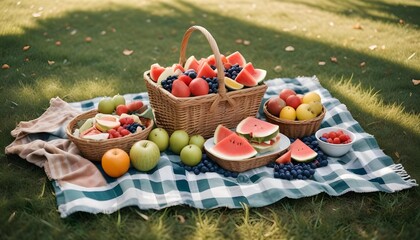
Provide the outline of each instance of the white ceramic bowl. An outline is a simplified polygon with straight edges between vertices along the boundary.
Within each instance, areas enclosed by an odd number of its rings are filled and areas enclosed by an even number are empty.
[[[318,130],[315,134],[319,146],[324,153],[332,157],[339,157],[345,155],[352,147],[352,145],[355,140],[355,135],[351,132],[350,131],[343,128],[337,127],[328,127],[326,128],[322,128]],[[351,138],[351,142],[346,144],[334,144],[323,141],[320,139],[321,137],[324,133],[328,133],[332,131],[338,131],[336,130],[341,130]]]

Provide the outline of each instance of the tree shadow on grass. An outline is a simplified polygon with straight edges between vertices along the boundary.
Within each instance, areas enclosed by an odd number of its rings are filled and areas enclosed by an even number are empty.
[[[0,36],[0,50],[5,61],[11,65],[11,69],[0,72],[3,83],[1,90],[2,108],[1,113],[4,124],[1,131],[8,134],[17,122],[34,118],[43,112],[51,97],[59,96],[68,101],[79,101],[99,96],[146,91],[142,75],[155,61],[166,67],[178,61],[181,39],[186,29],[193,24],[201,25],[208,29],[215,38],[222,53],[227,54],[237,50],[256,66],[268,70],[268,79],[279,77],[312,76],[317,75],[328,90],[329,84],[326,80],[343,77],[367,89],[376,87],[376,81],[386,81],[386,79],[400,79],[418,75],[419,72],[391,62],[370,56],[342,47],[333,47],[324,43],[295,36],[286,32],[279,32],[222,15],[179,1],[180,4],[161,4],[161,8],[170,11],[169,15],[155,15],[144,9],[137,9],[124,6],[115,6],[110,10],[90,11],[72,11],[59,18],[38,19],[36,28],[26,28],[23,34]],[[419,145],[419,138],[401,125],[385,121],[362,110],[354,103],[335,92],[335,97],[343,101],[368,133],[375,128],[369,126],[370,121],[381,122],[383,126],[392,128],[399,132],[407,132],[409,137],[401,140],[408,149],[413,136],[415,145]],[[389,81],[381,90],[386,96],[382,99],[385,104],[400,103],[398,96],[391,95],[395,91],[412,91],[411,86],[401,81]],[[192,54],[198,57],[204,57],[211,54],[210,48],[204,37],[195,32],[189,43],[187,55]],[[312,64],[316,64],[320,59],[327,59],[338,52],[347,57],[348,61],[314,70]],[[403,101],[407,112],[419,112],[418,101],[420,97],[416,96]],[[285,39],[301,49],[293,54],[285,54],[283,43],[280,39]],[[237,38],[251,40],[251,46],[235,44]],[[371,64],[362,72],[357,65],[361,59]],[[413,172],[419,169],[418,163],[407,163],[407,169]],[[280,75],[273,70],[278,65],[284,66],[285,70]],[[387,154],[396,152],[395,146],[386,145]],[[134,54],[127,56],[122,54],[125,49],[134,50]],[[9,137],[1,142],[3,147],[9,144],[13,138]],[[32,46],[28,52],[20,50],[26,45]],[[11,113],[12,102],[18,104]],[[87,36],[93,39],[89,42],[85,41]],[[30,97],[34,94],[39,94],[36,98]],[[60,41],[61,45],[57,46],[56,41]],[[409,11],[410,16],[415,15]]]

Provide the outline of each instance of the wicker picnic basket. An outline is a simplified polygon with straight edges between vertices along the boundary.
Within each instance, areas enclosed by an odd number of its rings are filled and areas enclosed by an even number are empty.
[[[240,121],[249,116],[255,116],[267,87],[264,83],[257,86],[234,91],[227,91],[224,82],[224,68],[219,50],[215,40],[209,32],[204,28],[200,26],[191,26],[185,33],[182,40],[180,52],[179,63],[184,66],[186,59],[186,51],[189,38],[193,31],[199,30],[206,38],[216,59],[217,76],[219,85],[217,94],[209,94],[201,96],[182,98],[176,97],[162,87],[151,80],[149,71],[144,72],[144,77],[149,96],[150,103],[155,115],[156,125],[167,130],[169,134],[176,130],[182,129],[186,131],[191,135],[195,134],[199,134],[206,138],[213,136],[214,131],[219,124],[223,124],[229,128],[235,127]]]
[[[95,116],[98,113],[97,110],[92,110],[81,114],[72,119],[67,126],[66,131],[68,137],[78,148],[83,156],[88,159],[94,161],[100,161],[104,153],[108,150],[114,148],[118,148],[122,149],[128,153],[135,142],[142,140],[147,138],[153,126],[153,120],[146,118],[140,117],[140,120],[147,125],[145,129],[139,132],[132,134],[119,138],[108,139],[102,140],[96,140],[80,138],[73,135],[75,129],[79,122]]]
[[[312,135],[319,129],[323,119],[325,115],[325,107],[323,107],[321,114],[314,118],[309,120],[305,120],[297,121],[280,119],[280,118],[271,114],[267,109],[267,101],[264,105],[263,110],[265,115],[268,122],[278,125],[280,132],[284,134],[290,138],[299,138]]]

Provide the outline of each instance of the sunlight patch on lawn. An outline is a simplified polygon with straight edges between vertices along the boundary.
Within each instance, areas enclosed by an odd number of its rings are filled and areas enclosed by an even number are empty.
[[[389,105],[385,104],[377,92],[375,92],[371,89],[366,90],[362,88],[361,83],[357,84],[353,84],[350,80],[342,80],[335,82],[331,81],[330,87],[335,91],[339,92],[339,94],[352,101],[362,110],[372,115],[384,120],[390,121],[397,125],[400,125],[406,129],[410,129],[414,133],[420,135],[420,114],[411,113],[405,112],[404,106],[395,104]]]

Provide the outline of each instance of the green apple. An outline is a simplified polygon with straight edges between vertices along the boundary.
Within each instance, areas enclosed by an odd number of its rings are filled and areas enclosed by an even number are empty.
[[[317,101],[314,101],[309,103],[310,107],[310,109],[317,117],[322,111],[323,107],[322,103]]]
[[[150,132],[147,139],[153,142],[158,146],[160,151],[162,152],[166,150],[168,148],[169,144],[169,136],[166,130],[162,128],[155,128]]]
[[[141,171],[148,171],[154,168],[158,163],[160,159],[160,152],[159,148],[154,142],[147,140],[141,140],[135,143],[134,143],[129,152],[131,164],[138,170]]]
[[[296,116],[298,120],[308,120],[316,117],[316,113],[315,115],[311,110],[311,108],[309,104],[307,103],[301,103],[296,110]]]
[[[184,130],[176,130],[171,134],[169,142],[170,148],[175,154],[179,154],[184,147],[189,144],[189,137],[188,133]]]
[[[202,156],[202,152],[200,148],[194,144],[190,144],[181,149],[180,158],[183,164],[190,166],[194,166],[201,162]]]
[[[311,91],[313,92],[309,92],[305,94],[304,95],[302,99],[302,103],[309,103],[314,101],[321,102],[321,98],[320,95],[315,92]]]
[[[114,103],[111,97],[105,97],[101,99],[98,104],[98,112],[106,114],[112,114],[115,109]]]
[[[125,100],[124,96],[118,94],[114,96],[113,96],[112,100],[114,104],[115,109],[118,105],[124,105],[126,104],[126,100]]]
[[[203,136],[199,135],[194,135],[190,137],[189,144],[193,144],[197,146],[201,149],[202,152],[204,148],[204,146],[205,140]]]

